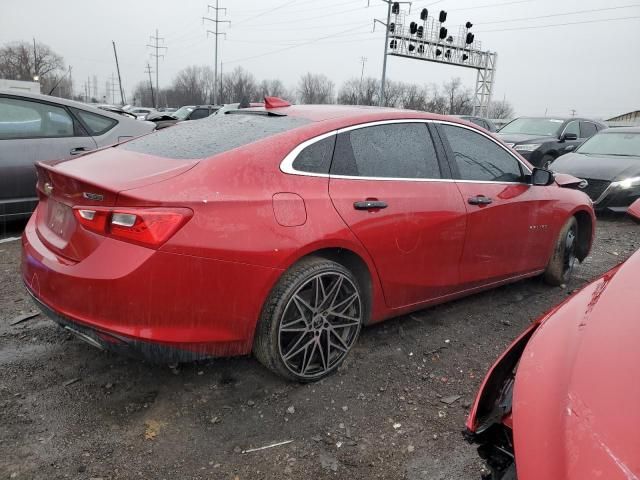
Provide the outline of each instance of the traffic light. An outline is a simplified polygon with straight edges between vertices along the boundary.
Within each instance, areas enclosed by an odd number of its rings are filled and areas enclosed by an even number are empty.
[[[441,40],[446,38],[447,36],[447,28],[443,27],[441,27],[439,33],[439,37]]]
[[[468,32],[466,36],[466,44],[471,44],[474,42],[474,38],[475,38],[473,33],[469,32]]]
[[[417,30],[417,37],[419,38],[423,38],[424,34],[424,28],[423,26],[419,26]]]
[[[393,39],[392,39],[390,43],[390,48],[392,49],[396,49],[397,47],[397,40]]]
[[[467,23],[466,21],[465,27],[468,29],[472,28],[473,24],[472,23],[468,21]]]
[[[428,16],[428,9],[424,8],[424,10],[423,8],[420,15],[420,19],[424,21],[425,20],[427,20]]]
[[[410,33],[413,35],[415,35],[417,32],[418,27],[416,22],[411,22],[410,25]]]
[[[389,32],[394,33],[395,31],[395,23],[390,23],[389,26]]]
[[[443,10],[441,10],[439,14],[439,21],[440,23],[444,23],[446,20],[447,16],[447,12]]]
[[[399,14],[400,10],[400,5],[398,2],[394,2],[392,5],[392,13],[396,15]]]

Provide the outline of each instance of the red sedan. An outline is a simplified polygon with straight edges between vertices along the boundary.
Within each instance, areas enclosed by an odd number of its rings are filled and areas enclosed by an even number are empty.
[[[640,352],[638,345],[640,334],[638,287],[640,280],[640,253],[636,253],[625,263],[613,269],[534,323],[516,340],[491,368],[480,389],[467,421],[467,437],[480,445],[479,452],[492,469],[491,480],[528,480],[549,479],[578,480],[595,479],[618,480],[637,480],[640,476]]]
[[[93,345],[171,361],[254,353],[263,364],[287,378],[303,381],[317,380],[335,370],[352,347],[362,326],[523,278],[540,275],[556,285],[566,281],[576,260],[584,260],[590,249],[595,221],[589,197],[577,190],[558,186],[550,172],[536,169],[491,135],[471,124],[453,118],[402,110],[332,106],[294,106],[269,98],[264,107],[227,111],[198,122],[189,122],[69,161],[38,166],[40,202],[23,235],[23,279],[30,293],[55,320]]]

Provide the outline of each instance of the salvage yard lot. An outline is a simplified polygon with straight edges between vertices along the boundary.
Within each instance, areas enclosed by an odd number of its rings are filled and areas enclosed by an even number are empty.
[[[473,447],[464,443],[461,435],[469,404],[488,366],[529,322],[565,298],[568,294],[625,259],[640,246],[640,227],[625,217],[600,217],[593,252],[565,288],[550,288],[535,278],[402,317],[365,329],[351,355],[338,373],[316,384],[300,385],[284,382],[250,358],[228,359],[170,367],[155,366],[105,353],[74,339],[42,315],[11,326],[12,319],[36,309],[21,283],[19,272],[20,241],[0,244],[0,478],[205,479],[339,478],[478,479],[482,467]],[[286,445],[248,453],[242,451],[290,440]]]

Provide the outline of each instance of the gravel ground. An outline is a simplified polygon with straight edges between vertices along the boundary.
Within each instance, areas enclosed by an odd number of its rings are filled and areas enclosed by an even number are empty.
[[[337,374],[316,384],[304,386],[283,382],[248,357],[182,365],[177,369],[155,366],[101,352],[71,337],[42,315],[11,327],[11,320],[35,309],[19,279],[20,242],[0,242],[0,478],[37,479],[71,478],[76,479],[299,479],[303,478],[396,479],[478,479],[482,466],[473,449],[460,436],[470,403],[487,367],[526,325],[576,289],[629,256],[640,244],[640,227],[624,217],[600,218],[595,249],[566,288],[550,288],[535,278],[392,320],[365,330],[349,359]],[[285,441],[292,443],[260,451],[242,453],[248,449]],[[4,227],[3,237],[18,236],[20,225]],[[454,396],[461,396],[450,405],[442,401]]]

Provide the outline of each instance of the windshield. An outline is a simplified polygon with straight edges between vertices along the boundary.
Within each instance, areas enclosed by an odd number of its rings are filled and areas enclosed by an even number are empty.
[[[180,120],[185,120],[188,116],[194,109],[194,107],[190,106],[183,106],[171,114],[174,117]]]
[[[640,157],[640,133],[624,132],[609,132],[596,135],[589,139],[579,148],[576,151],[582,154],[595,154],[606,155],[629,156],[636,156]]]
[[[500,131],[500,133],[513,133],[546,136],[556,136],[559,132],[560,128],[564,122],[563,120],[546,118],[518,118],[503,127]]]

